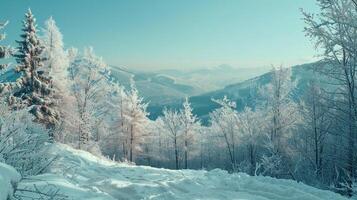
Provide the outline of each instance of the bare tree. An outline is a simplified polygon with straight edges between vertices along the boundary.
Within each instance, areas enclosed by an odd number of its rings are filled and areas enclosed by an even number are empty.
[[[332,99],[335,109],[341,111],[339,112],[347,117],[343,121],[347,123],[346,135],[347,141],[347,158],[345,168],[347,172],[346,177],[347,194],[352,195],[352,182],[355,176],[354,158],[356,153],[355,147],[357,118],[356,79],[357,55],[357,28],[355,24],[357,17],[356,1],[346,0],[332,0],[330,1],[318,0],[321,12],[317,16],[303,12],[306,25],[305,31],[308,36],[316,41],[316,46],[324,51],[322,56],[323,60],[317,70],[333,80],[330,84],[334,86],[335,90],[333,91],[336,98]]]

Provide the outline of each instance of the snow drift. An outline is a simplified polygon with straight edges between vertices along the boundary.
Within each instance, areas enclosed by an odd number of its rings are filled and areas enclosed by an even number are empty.
[[[50,172],[42,175],[31,178],[21,183],[19,187],[31,188],[34,184],[39,188],[50,185],[59,189],[59,194],[67,196],[70,199],[101,199],[105,200],[120,199],[217,199],[274,200],[296,199],[297,200],[324,200],[328,199],[341,200],[346,198],[332,192],[321,190],[290,180],[279,180],[274,178],[264,177],[252,177],[242,173],[234,174],[229,174],[225,171],[217,169],[212,171],[198,170],[175,170],[161,169],[144,166],[133,166],[126,164],[122,164],[113,162],[104,158],[99,158],[87,152],[73,149],[65,145],[54,145],[51,151],[54,154],[59,155],[59,158],[54,164]]]

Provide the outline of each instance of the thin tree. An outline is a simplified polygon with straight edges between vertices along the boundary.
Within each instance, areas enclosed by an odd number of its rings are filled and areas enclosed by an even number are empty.
[[[180,116],[178,112],[174,110],[172,110],[164,109],[162,119],[161,117],[163,124],[164,128],[168,133],[170,138],[172,139],[174,152],[175,160],[175,169],[179,169],[179,145],[180,147],[179,141],[180,143],[179,139],[182,132],[181,131],[181,126]]]
[[[321,48],[323,52],[321,65],[317,66],[318,71],[332,79],[331,84],[333,88],[337,88],[333,92],[336,98],[331,100],[335,106],[333,107],[341,114],[346,116],[340,123],[346,123],[348,128],[343,132],[346,132],[347,144],[346,150],[347,154],[346,163],[344,168],[347,172],[346,177],[346,186],[348,195],[352,196],[352,183],[355,176],[355,161],[356,149],[355,145],[356,141],[357,123],[357,94],[356,79],[357,57],[357,28],[355,23],[357,20],[357,8],[354,0],[332,0],[328,1],[322,0],[317,0],[320,10],[318,16],[303,12],[306,25],[305,31],[308,37],[314,39],[317,48]]]
[[[196,142],[198,134],[198,131],[197,131],[200,126],[200,122],[198,120],[197,116],[196,116],[191,112],[193,111],[187,97],[185,100],[183,104],[183,108],[180,113],[181,123],[183,127],[184,147],[184,168],[187,169],[188,167],[188,160],[189,148]]]

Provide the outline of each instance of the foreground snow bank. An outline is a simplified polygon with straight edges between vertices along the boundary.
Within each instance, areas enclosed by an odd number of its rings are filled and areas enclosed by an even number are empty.
[[[21,177],[19,173],[12,167],[10,166],[0,162],[0,200],[3,200],[10,199],[13,193],[13,186],[17,184],[20,181]]]
[[[51,151],[60,156],[56,162],[50,173],[44,174],[35,178],[35,179],[20,183],[20,187],[30,187],[34,184],[41,188],[47,184],[54,185],[60,190],[60,193],[69,197],[69,199],[102,199],[106,200],[117,199],[218,199],[263,200],[284,200],[288,199],[297,200],[324,200],[328,199],[339,200],[345,199],[344,197],[329,191],[320,190],[306,185],[289,180],[282,180],[266,177],[252,177],[242,173],[234,174],[229,174],[225,171],[216,169],[211,171],[197,170],[176,170],[160,169],[142,166],[132,166],[125,164],[119,164],[106,159],[96,157],[86,152],[75,150],[65,145],[55,145]]]

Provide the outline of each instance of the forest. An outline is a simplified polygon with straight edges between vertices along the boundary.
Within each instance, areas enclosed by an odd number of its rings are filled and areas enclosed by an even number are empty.
[[[320,12],[314,13],[301,9],[301,16],[305,26],[304,32],[307,40],[311,40],[315,46],[319,61],[310,64],[306,69],[312,76],[302,89],[298,77],[293,75],[293,69],[288,66],[273,66],[267,75],[269,82],[260,84],[251,84],[246,86],[248,103],[243,104],[230,95],[226,95],[222,98],[210,98],[217,107],[210,111],[207,119],[203,120],[197,115],[189,97],[183,98],[180,102],[180,107],[165,107],[156,119],[152,119],[148,110],[149,102],[140,93],[133,78],[129,82],[123,83],[114,78],[111,72],[112,68],[90,47],[79,49],[65,46],[63,37],[54,17],[50,17],[42,24],[36,23],[35,14],[29,8],[26,12],[16,42],[17,46],[10,45],[5,34],[8,23],[6,19],[1,19],[0,28],[0,57],[1,61],[0,86],[0,172],[4,163],[12,167],[20,174],[19,182],[48,172],[61,155],[50,154],[48,149],[57,144],[64,144],[74,149],[86,151],[97,157],[131,165],[140,165],[177,170],[213,170],[217,168],[224,170],[231,174],[244,173],[254,177],[266,176],[281,179],[288,179],[321,189],[328,190],[351,199],[357,194],[357,13],[357,3],[353,0],[316,0]],[[60,190],[19,187],[13,186],[11,193],[4,199],[30,199],[30,193],[43,195],[39,199],[65,199]]]

